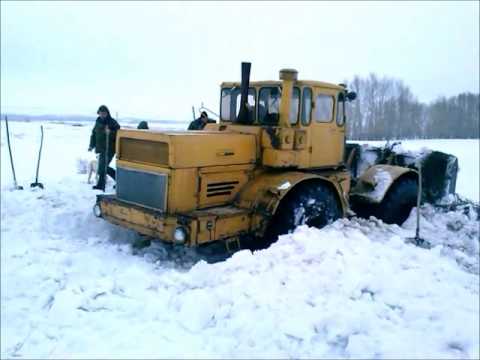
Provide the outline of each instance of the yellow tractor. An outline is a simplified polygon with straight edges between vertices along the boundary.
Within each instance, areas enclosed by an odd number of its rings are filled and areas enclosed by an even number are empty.
[[[358,147],[346,146],[345,133],[349,102],[355,100],[356,94],[348,90],[345,85],[298,79],[296,69],[282,69],[278,81],[249,81],[251,63],[242,63],[242,82],[225,82],[220,85],[220,123],[209,124],[201,131],[187,131],[119,130],[116,143],[117,163],[116,193],[98,195],[94,210],[95,215],[112,223],[167,242],[189,246],[196,246],[216,241],[226,241],[227,247],[233,242],[239,246],[241,240],[249,238],[267,244],[303,223],[320,228],[351,213],[350,206],[353,200],[356,208],[390,223],[403,223],[416,203],[418,175],[414,167],[392,165],[392,161],[374,165],[357,176],[352,176]]]

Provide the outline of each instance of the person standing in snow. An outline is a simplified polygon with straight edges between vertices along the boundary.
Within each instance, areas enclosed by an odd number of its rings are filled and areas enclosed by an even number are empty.
[[[142,129],[146,130],[150,128],[149,127],[147,121],[140,121],[140,122],[137,127],[137,129]]]
[[[104,190],[105,188],[107,174],[113,179],[115,179],[115,170],[108,166],[115,154],[116,135],[120,126],[116,120],[111,117],[109,110],[106,105],[101,105],[97,112],[98,116],[90,138],[90,143],[88,151],[92,151],[94,149],[97,154],[99,154],[98,169],[98,182],[92,189]],[[108,137],[108,154],[106,154],[107,150],[107,135]]]
[[[188,128],[188,130],[203,130],[203,129],[207,123],[208,121],[209,123],[208,114],[204,111],[202,111],[200,117],[196,119],[191,122]]]

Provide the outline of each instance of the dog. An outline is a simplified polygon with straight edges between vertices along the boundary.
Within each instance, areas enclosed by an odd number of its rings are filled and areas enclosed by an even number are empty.
[[[87,183],[89,184],[91,183],[91,179],[94,174],[95,178],[95,179],[98,183],[98,158],[93,159],[89,160],[88,165],[88,178]]]

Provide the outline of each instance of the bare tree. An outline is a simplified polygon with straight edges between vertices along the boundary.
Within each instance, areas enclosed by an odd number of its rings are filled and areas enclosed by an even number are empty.
[[[369,139],[373,140],[386,139],[429,138],[479,138],[480,94],[465,93],[449,98],[441,97],[428,104],[421,103],[413,94],[408,86],[400,80],[387,77],[380,77],[371,72],[365,79],[355,75],[351,82],[345,81],[350,89],[357,92],[357,100],[349,104],[347,128],[347,136],[352,139]]]

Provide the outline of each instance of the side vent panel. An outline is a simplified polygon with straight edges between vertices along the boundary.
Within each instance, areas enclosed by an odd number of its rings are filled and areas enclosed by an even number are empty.
[[[247,172],[241,171],[235,171],[237,172],[215,173],[202,174],[201,177],[199,203],[199,207],[202,208],[224,204],[232,201],[239,191],[248,180]]]
[[[232,181],[228,182],[212,182],[207,184],[207,197],[230,195],[232,194],[232,193],[238,185],[240,181]]]

